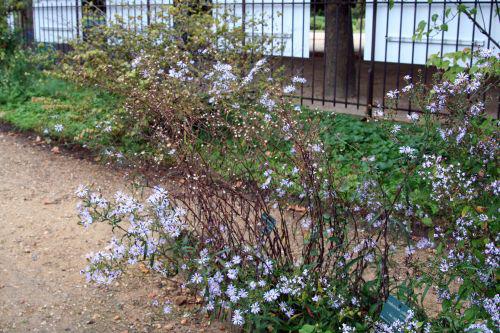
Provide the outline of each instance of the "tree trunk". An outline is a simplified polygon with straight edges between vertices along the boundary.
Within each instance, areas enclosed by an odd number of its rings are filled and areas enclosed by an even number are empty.
[[[25,2],[25,6],[22,11],[21,14],[21,29],[24,42],[30,45],[33,43],[34,39],[33,13],[33,5],[32,0],[28,0],[26,1]]]
[[[325,95],[333,96],[338,100],[355,95],[356,77],[356,72],[354,58],[354,49],[351,10],[350,4],[345,0],[329,0],[325,5],[325,51],[324,56],[326,57],[325,66]]]

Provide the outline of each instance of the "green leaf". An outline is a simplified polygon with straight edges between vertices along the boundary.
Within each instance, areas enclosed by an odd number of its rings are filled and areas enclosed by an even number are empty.
[[[313,333],[315,330],[315,326],[308,324],[307,324],[303,326],[299,329],[299,333]]]
[[[429,226],[433,226],[432,219],[429,217],[425,217],[422,219],[422,223],[425,225],[431,227]]]
[[[464,312],[463,319],[466,319],[464,320],[469,321],[473,320],[476,316],[478,312],[478,311],[476,307],[473,307],[468,309]]]
[[[438,255],[442,254],[443,250],[443,243],[439,243],[438,248],[437,246],[436,252]]]

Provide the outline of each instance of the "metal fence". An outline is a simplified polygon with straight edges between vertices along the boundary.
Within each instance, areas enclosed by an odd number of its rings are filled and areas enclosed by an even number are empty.
[[[221,10],[228,10],[241,19],[241,25],[257,20],[263,22],[261,27],[248,23],[247,35],[267,34],[282,42],[283,47],[270,53],[286,68],[287,75],[304,77],[307,81],[296,95],[301,103],[347,113],[370,115],[373,107],[377,105],[384,107],[384,95],[389,90],[401,88],[404,84],[403,76],[410,75],[428,82],[436,69],[425,65],[430,54],[443,54],[464,49],[497,48],[500,32],[498,1],[487,0],[465,1],[430,1],[424,0],[402,1],[292,0],[212,0],[220,8],[213,11],[213,15],[219,15]],[[155,20],[162,19],[158,14],[165,6],[174,5],[174,0],[91,0],[33,0],[32,7],[11,19],[13,25],[20,21],[27,40],[37,43],[45,43],[67,51],[69,41],[85,37],[85,29],[92,25],[113,22],[118,15],[127,23],[137,26],[146,26]],[[427,26],[440,25],[446,15],[447,30],[425,36],[420,40],[413,38],[420,21],[425,21]],[[499,115],[498,90],[488,97],[487,109],[491,114]],[[396,107],[401,111],[417,111],[410,101],[402,99]],[[459,3],[475,9],[473,16],[455,11]],[[95,15],[88,15],[90,7]]]

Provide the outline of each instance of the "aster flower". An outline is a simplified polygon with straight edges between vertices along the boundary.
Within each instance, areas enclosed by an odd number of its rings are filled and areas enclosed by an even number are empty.
[[[163,313],[166,314],[170,314],[172,311],[172,303],[169,301],[168,301],[164,303],[163,309]]]
[[[254,302],[251,306],[250,311],[253,314],[257,314],[261,311],[260,304],[258,302]]]
[[[308,81],[306,79],[301,77],[295,76],[292,78],[292,82],[295,84],[300,83],[300,84],[304,84]]]
[[[237,326],[243,326],[243,325],[245,322],[244,318],[242,314],[242,311],[238,309],[234,310],[232,318],[232,323]]]
[[[403,146],[399,148],[399,150],[400,154],[407,155],[409,157],[414,157],[415,153],[416,153],[416,149],[412,148],[408,146]]]
[[[195,272],[192,276],[190,280],[192,284],[198,284],[202,283],[203,279],[203,277],[197,272]]]
[[[270,290],[265,292],[263,296],[264,300],[269,303],[274,301],[279,297],[279,293],[276,289],[272,289]]]
[[[399,91],[397,90],[391,90],[386,93],[386,97],[390,99],[396,99],[398,97]]]

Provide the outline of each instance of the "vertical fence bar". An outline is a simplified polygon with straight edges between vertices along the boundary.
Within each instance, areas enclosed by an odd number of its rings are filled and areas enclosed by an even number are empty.
[[[364,15],[366,15],[366,7],[365,7],[363,2],[358,2],[357,5],[360,5],[361,14],[360,17],[359,38],[359,44],[358,42],[359,48],[358,53],[359,59],[357,65],[357,82],[356,103],[356,108],[359,109],[360,103],[360,88],[361,74],[363,58],[363,54],[361,53],[362,49],[362,41],[363,23]],[[364,46],[363,48],[363,53],[364,51]]]
[[[252,13],[251,15],[253,22],[252,21],[251,38],[251,43],[254,43],[255,37],[255,0],[251,2],[252,7],[251,12]],[[252,48],[251,51],[251,59],[253,62],[254,56],[254,48]]]
[[[455,52],[459,51],[458,50],[459,41],[460,37],[460,27],[461,13],[462,12],[458,11],[457,24],[456,45],[455,48]],[[461,1],[458,3],[461,4]]]
[[[411,80],[413,81],[415,61],[415,40],[416,39],[412,38],[411,45],[411,65],[410,72]],[[417,4],[417,0],[414,1],[413,10],[413,30],[412,30],[415,34],[415,31],[417,23],[417,11],[418,9]],[[411,112],[411,100],[409,97],[408,102],[408,112]]]
[[[295,34],[294,36],[295,30],[295,0],[291,0],[291,6],[290,4],[292,15],[292,19],[291,17],[292,22],[291,33],[291,42],[290,51],[291,69],[291,75],[294,75],[294,40]],[[286,37],[282,33],[283,38]]]
[[[384,71],[383,79],[382,94],[382,107],[385,108],[385,97],[384,99],[386,89],[387,69],[387,61],[388,41],[389,21],[389,3],[387,0],[385,3],[387,8],[386,13],[386,22],[385,37],[385,41],[384,62],[384,67],[383,65]]]
[[[274,29],[274,0],[272,0],[271,3],[271,55],[274,55],[274,34],[275,36]],[[274,62],[273,64],[273,70],[274,68]]]
[[[151,5],[150,0],[147,0],[146,3],[146,8],[147,22],[147,26],[150,26],[151,24]]]
[[[337,3],[335,10],[336,10],[335,14],[336,18],[336,27],[337,35],[335,49],[335,64],[334,69],[335,67],[334,74],[334,85],[333,94],[334,92],[333,99],[333,105],[336,106],[336,102],[337,84],[338,54],[339,44],[338,32],[339,30],[339,1],[343,1],[342,0],[338,0]],[[325,35],[325,40],[326,38],[326,33]],[[326,45],[326,40],[325,42],[325,47]],[[326,66],[325,69],[326,71]]]
[[[473,26],[472,33],[472,38],[471,53],[471,57],[470,64],[471,68],[473,64],[473,58],[472,56],[474,52],[475,40],[475,32],[476,28],[474,24]],[[473,16],[474,22],[476,21],[477,9],[478,1],[476,0],[474,2],[474,12]]]
[[[412,42],[411,61],[411,72],[410,77],[411,75],[411,79],[413,82],[414,72],[414,65],[415,45],[415,40],[416,39],[412,38]],[[416,19],[418,7],[417,6],[417,0],[414,1],[413,30],[411,31],[415,32],[416,26]],[[411,100],[410,97],[408,101],[409,107],[409,112],[411,112],[412,108]]]
[[[493,13],[494,9],[493,7],[494,1],[491,1],[490,4],[490,11],[489,22],[488,35],[491,36],[492,27],[493,17]],[[489,50],[491,42],[491,38],[488,38],[487,43],[487,47]],[[496,0],[495,3],[497,3]]]
[[[432,3],[430,1],[428,4],[428,10],[427,25],[426,44],[425,54],[425,58],[428,59],[429,45],[429,37],[428,35],[430,31],[430,23],[429,23],[431,19],[431,7]],[[424,68],[424,84],[427,84],[428,72],[428,68],[426,65]]]
[[[349,74],[346,70],[344,85],[345,83],[344,90],[344,98],[345,98],[344,102],[344,106],[347,108],[349,84]],[[350,23],[350,27],[348,28],[348,32],[350,32],[351,36],[349,36],[349,40],[350,39],[354,42],[353,32],[352,25],[352,14],[350,6],[350,0],[348,0],[346,4],[347,8],[347,15],[351,17],[351,22],[348,22],[349,25]],[[352,58],[355,54],[348,54],[347,64],[350,68],[350,62],[353,61]]]
[[[316,30],[317,8],[317,0],[312,0],[313,2],[313,35],[313,41],[312,46],[313,48],[311,56],[312,57],[311,62],[312,71],[311,88],[311,104],[314,104],[315,78],[315,64],[316,42]],[[323,89],[323,96],[324,94],[324,87]]]
[[[401,1],[400,6],[399,30],[398,35],[398,47],[397,64],[396,85],[396,90],[399,91],[399,87],[401,71],[401,54],[402,36],[403,16],[403,8],[404,2]],[[399,99],[397,99],[396,102],[396,109],[398,109],[399,105]]]
[[[62,30],[61,29],[63,28],[61,23],[62,19],[60,14],[62,14],[62,9],[60,12],[60,5],[59,0],[54,0],[55,2],[55,6],[53,9],[54,12],[56,17],[56,26],[54,30],[55,40],[55,46],[58,50],[62,47],[60,39],[60,34]]]
[[[70,25],[68,21],[68,13],[69,9],[67,5],[67,0],[63,0],[62,4],[63,12],[64,12],[63,19],[63,23],[65,26],[65,30],[62,36],[63,47],[63,51],[64,53],[68,52],[68,43],[69,37]]]
[[[304,76],[305,54],[304,53],[306,48],[305,41],[305,31],[307,30],[308,31],[309,29],[305,29],[305,17],[306,9],[305,11],[306,1],[302,0],[302,51],[302,57],[301,62],[302,60],[301,71],[301,77],[305,77]],[[303,98],[304,84],[301,84],[301,91],[300,96],[301,94],[300,103],[302,106],[303,102]],[[309,47],[309,43],[308,42],[307,47]],[[309,16],[310,14],[310,8],[309,10]],[[307,49],[307,53],[308,52],[310,51]]]
[[[57,0],[51,0],[55,3],[48,6],[50,11],[50,19],[51,17],[50,27],[51,29],[49,30],[51,46],[54,50],[55,49],[57,45],[56,46],[55,34],[57,31],[58,26],[57,9]],[[54,13],[56,17],[54,20]],[[54,28],[54,24],[55,22],[56,26]]]
[[[373,99],[374,81],[375,59],[376,33],[377,11],[378,4],[377,0],[373,0],[373,8],[372,12],[373,14],[372,21],[372,25],[371,29],[372,29],[370,57],[370,67],[368,73],[368,84],[366,112],[367,116],[371,118],[373,115]]]
[[[41,34],[43,35],[42,40],[43,38],[43,44],[45,47],[48,39],[46,30],[44,26],[46,21],[48,20],[48,10],[46,5],[45,7],[41,1],[40,2],[41,17],[40,24]]]
[[[332,4],[329,3],[336,0],[324,0],[323,5],[323,11],[325,19],[324,37],[323,48],[323,72],[322,97],[321,101],[323,106],[325,105],[325,95],[327,98],[327,89],[331,88],[327,86],[326,77],[326,71],[332,68],[328,68],[327,63],[327,40],[326,42],[327,34],[327,25],[328,23],[326,19],[327,13],[327,6]],[[332,100],[334,106],[335,104],[334,97],[332,97]]]
[[[75,9],[76,21],[75,19],[76,25],[76,36],[77,40],[79,39],[80,31],[79,13],[79,11],[78,4],[79,0],[75,0]]]
[[[491,36],[492,29],[493,15],[494,8],[493,7],[494,1],[491,1],[490,4],[490,12],[488,28],[488,35]],[[500,119],[500,103],[498,97],[497,100],[497,119]],[[487,43],[487,47],[489,50],[491,43],[491,38],[488,38]],[[485,103],[486,97],[484,94],[483,99],[483,103]],[[495,3],[497,3],[496,0]]]
[[[387,77],[387,47],[388,47],[387,43],[387,39],[389,32],[389,3],[387,0],[385,3],[387,8],[386,15],[385,33],[385,37],[384,60],[384,76],[382,86],[382,107],[385,108],[385,97],[384,99],[386,89]]]
[[[283,43],[284,39],[282,37],[284,36],[282,35],[280,39],[281,43],[280,41],[280,66],[283,66],[284,62],[284,48],[285,48]],[[281,3],[281,14],[282,12],[281,19],[281,32],[283,35],[284,27],[284,13],[285,9],[284,0],[282,0]]]

